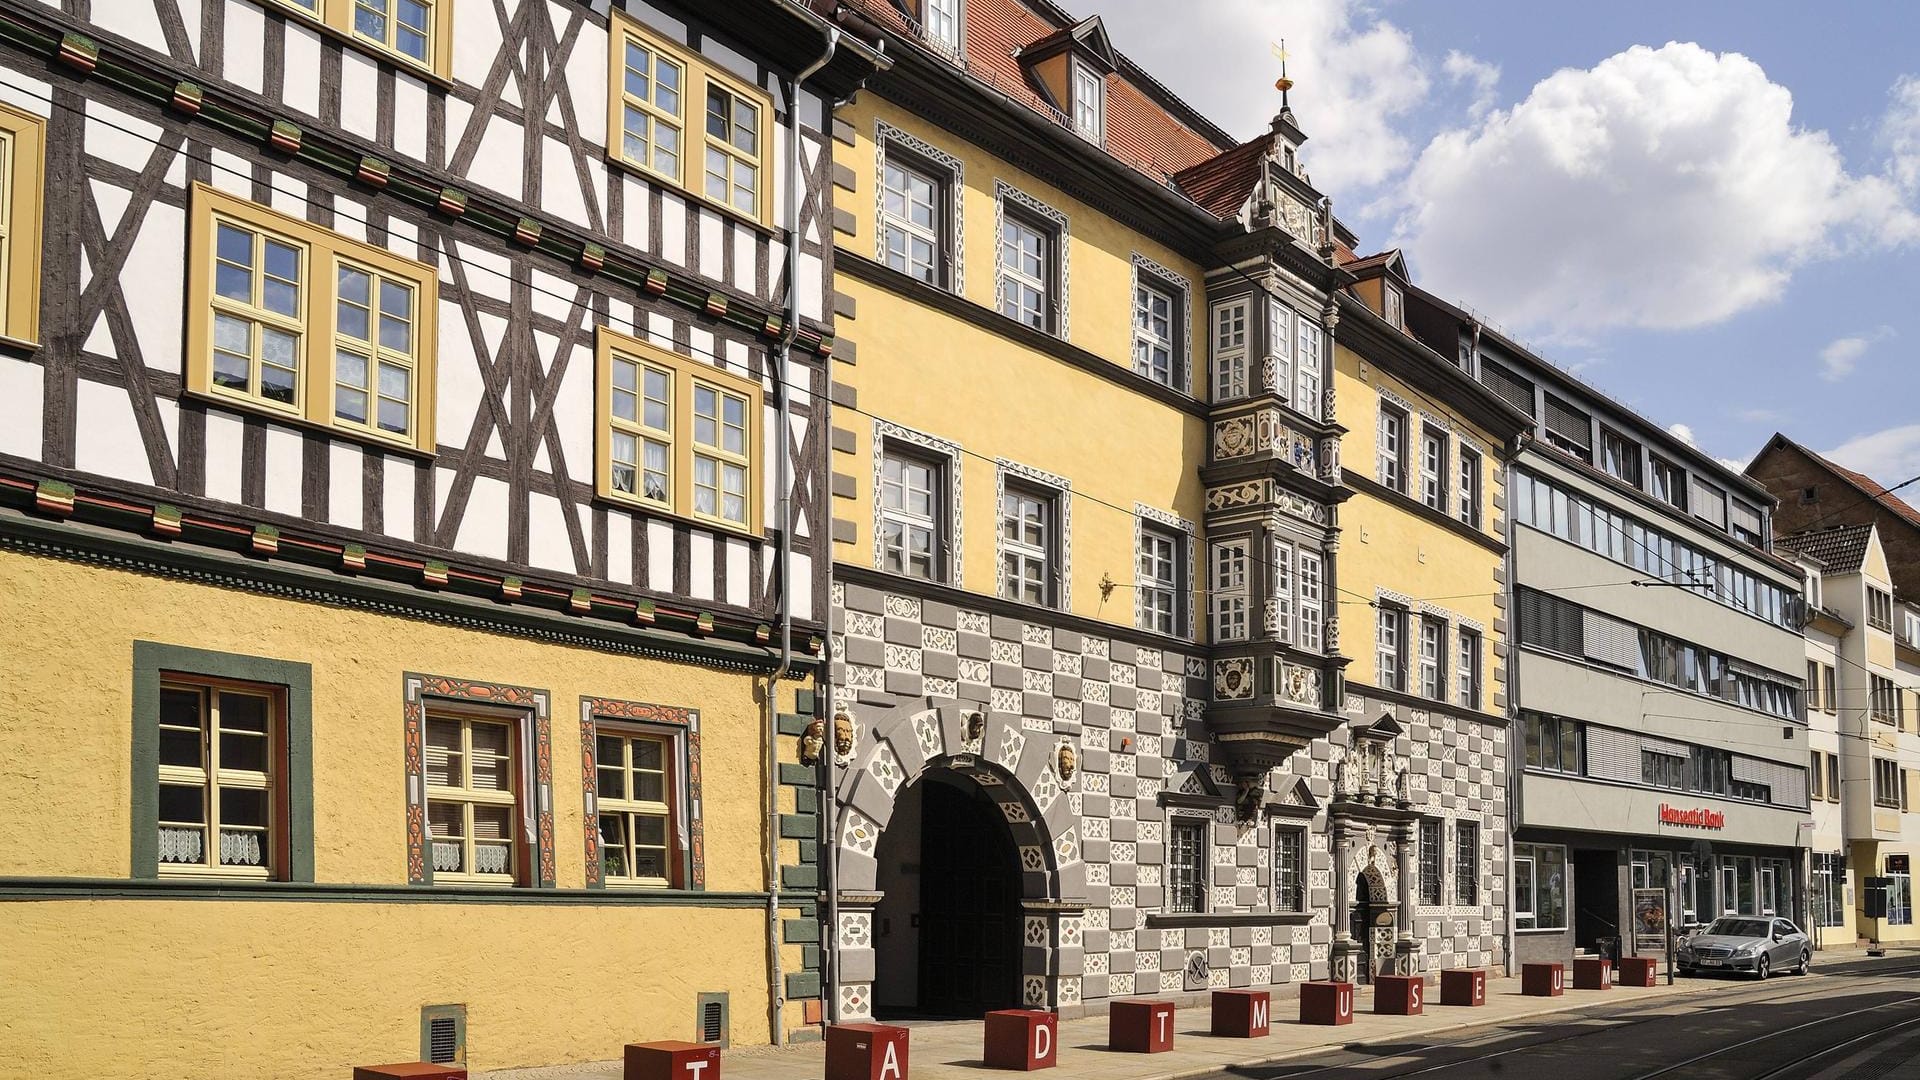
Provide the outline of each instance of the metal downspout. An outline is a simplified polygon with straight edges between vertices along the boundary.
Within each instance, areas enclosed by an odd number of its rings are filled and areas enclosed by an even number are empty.
[[[784,1046],[784,975],[780,953],[779,880],[778,684],[792,662],[792,521],[791,462],[788,450],[791,419],[788,360],[799,321],[797,279],[799,264],[802,153],[800,147],[800,92],[805,81],[829,63],[838,48],[841,33],[837,27],[826,27],[826,46],[821,56],[787,83],[787,155],[784,235],[785,239],[786,285],[782,330],[771,356],[777,411],[776,451],[777,561],[779,572],[779,623],[780,657],[777,666],[769,673],[763,701],[765,737],[767,938],[771,1043]]]
[[[1514,603],[1517,584],[1516,530],[1511,497],[1514,461],[1521,449],[1521,440],[1514,439],[1502,472],[1502,490],[1508,501],[1505,517],[1507,580],[1503,588],[1510,632],[1501,639],[1507,649],[1506,682],[1508,705],[1504,711],[1507,719],[1507,821],[1505,869],[1506,879],[1505,957],[1506,975],[1511,978],[1516,968],[1515,948],[1517,944],[1516,920],[1512,902],[1517,890],[1515,852],[1516,834],[1521,821],[1521,780],[1524,770],[1524,748],[1519,727],[1519,653],[1512,643],[1512,628],[1517,626],[1517,608]],[[1476,358],[1480,327],[1476,320],[1474,332]]]

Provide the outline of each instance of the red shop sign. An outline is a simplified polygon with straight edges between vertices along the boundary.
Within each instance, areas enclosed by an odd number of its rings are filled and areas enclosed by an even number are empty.
[[[1662,803],[1659,808],[1659,819],[1662,824],[1712,829],[1722,829],[1725,825],[1725,813],[1705,808],[1682,809]]]

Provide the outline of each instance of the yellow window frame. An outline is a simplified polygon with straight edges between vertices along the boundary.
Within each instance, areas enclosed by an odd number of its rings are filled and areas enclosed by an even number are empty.
[[[595,414],[596,426],[595,483],[598,497],[617,503],[692,521],[703,525],[759,538],[763,528],[760,484],[766,458],[761,423],[765,400],[759,383],[705,362],[670,351],[649,341],[602,326],[597,329]],[[663,502],[616,490],[612,482],[613,432],[648,431],[657,439],[657,429],[636,428],[623,422],[616,424],[612,407],[612,372],[616,356],[672,375],[669,445],[669,499]],[[745,400],[746,454],[740,457],[709,447],[696,447],[694,439],[694,389],[699,384]],[[745,494],[747,521],[739,522],[694,511],[693,461],[696,451],[746,468]]]
[[[188,260],[185,392],[239,408],[260,411],[297,424],[318,427],[382,446],[434,452],[438,277],[433,267],[360,242],[198,182],[192,189]],[[217,297],[214,290],[215,236],[220,222],[270,236],[304,250],[301,307],[296,326],[283,317]],[[292,406],[215,385],[213,378],[213,330],[215,311],[228,311],[256,321],[267,318],[300,333],[296,403]],[[336,415],[337,354],[343,343],[356,354],[382,357],[411,367],[409,432],[403,436],[377,427],[377,403],[370,401],[368,423],[362,424]],[[341,336],[338,317],[338,280],[342,265],[413,289],[411,359],[379,347],[377,290],[371,343]]]
[[[284,694],[273,688],[227,680],[170,676],[162,680],[162,691],[194,692],[200,701],[198,736],[201,740],[201,764],[196,767],[160,764],[155,782],[167,786],[195,787],[203,792],[203,863],[159,863],[158,872],[164,877],[213,877],[270,880],[282,876],[287,849],[280,836],[285,826],[283,775],[276,766],[283,755]],[[266,823],[262,831],[263,865],[258,867],[221,865],[219,858],[221,828],[219,794],[224,788],[258,790],[266,792]],[[224,729],[220,714],[222,694],[241,695],[263,699],[266,708],[265,771],[227,769],[221,765],[221,736],[223,729],[251,735],[242,729]],[[180,828],[190,823],[158,822],[160,828]]]
[[[444,81],[451,81],[452,15],[456,0],[420,0],[429,7],[427,42],[427,58],[423,61],[404,52],[391,43],[398,20],[395,0],[364,0],[369,7],[378,6],[387,12],[388,38],[384,40],[364,35],[358,30],[355,18],[356,8],[363,0],[269,0],[273,6],[322,29],[344,41],[380,56]]]
[[[616,8],[609,25],[607,157],[618,166],[669,182],[701,205],[770,229],[773,205],[771,168],[774,118],[774,99],[765,91],[722,70],[684,45],[670,40]],[[668,117],[681,128],[681,143],[677,174],[670,175],[627,157],[624,151],[624,115],[628,102],[640,107],[653,117]],[[629,40],[682,67],[681,109],[677,116],[625,94],[626,49]],[[706,105],[709,86],[717,87],[756,106],[758,118],[757,156],[745,154],[726,140],[717,140],[706,133]],[[708,146],[723,150],[734,160],[754,165],[760,172],[752,211],[743,211],[731,204],[730,199],[714,200],[705,194],[705,157]]]
[[[425,783],[425,810],[428,818],[427,855],[431,863],[433,844],[441,842],[432,833],[433,804],[459,806],[461,814],[462,865],[469,868],[466,872],[435,871],[431,880],[436,884],[490,885],[506,887],[520,884],[526,838],[520,828],[520,725],[511,719],[438,711],[428,712],[425,724],[443,723],[456,724],[460,732],[460,782],[458,786]],[[506,808],[507,816],[508,871],[502,875],[476,871],[475,809],[479,807]],[[510,787],[505,791],[473,788],[474,730],[476,724],[502,728],[506,733],[504,770]]]
[[[763,205],[768,202],[767,189],[770,178],[764,159],[769,147],[765,134],[767,109],[759,97],[741,93],[733,81],[715,75],[709,79],[699,107],[703,150],[720,152],[727,165],[726,192],[718,198],[706,191],[707,170],[706,154],[702,154],[700,191],[709,200],[724,204],[737,212],[758,218]],[[755,152],[749,153],[734,144],[730,135],[734,125],[732,111],[734,105],[743,101],[755,109]],[[724,125],[730,134],[717,136],[708,127],[708,97],[716,87],[728,95],[729,108]],[[738,169],[743,166],[752,168],[757,178],[754,187],[754,207],[745,210],[732,202],[732,193]]]
[[[621,816],[626,848],[622,855],[630,871],[634,866],[634,850],[639,847],[633,828],[635,817],[661,818],[663,825],[663,857],[668,873],[662,877],[604,874],[608,885],[664,888],[673,886],[680,852],[676,835],[675,803],[679,773],[676,742],[672,736],[622,727],[602,727],[596,721],[594,754],[595,770],[618,768],[623,778],[624,798],[613,798],[596,791],[595,808],[597,815],[615,814]],[[633,797],[635,790],[634,778],[637,772],[659,772],[663,800],[644,800]],[[657,744],[660,749],[660,770],[641,770],[634,763],[634,745],[641,742]],[[621,744],[621,760],[617,765],[600,761],[598,742],[600,738],[617,738]]]
[[[37,346],[39,337],[40,279],[46,121],[40,117],[0,103],[0,218],[0,294],[0,337]]]

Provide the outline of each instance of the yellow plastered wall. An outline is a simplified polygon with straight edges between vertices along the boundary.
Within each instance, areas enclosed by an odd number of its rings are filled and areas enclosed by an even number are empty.
[[[1359,491],[1340,507],[1342,541],[1338,564],[1343,631],[1340,646],[1351,661],[1347,677],[1368,684],[1377,683],[1373,611],[1364,604],[1378,585],[1417,599],[1431,599],[1436,606],[1482,623],[1484,630],[1482,665],[1483,707],[1491,709],[1495,690],[1493,645],[1503,639],[1496,632],[1494,595],[1501,587],[1495,576],[1504,557],[1427,519],[1406,502]],[[1346,471],[1373,478],[1377,453],[1377,429],[1382,386],[1416,406],[1415,429],[1419,410],[1445,419],[1451,428],[1449,466],[1456,469],[1460,433],[1464,432],[1483,453],[1481,522],[1483,534],[1504,541],[1503,518],[1495,512],[1494,499],[1505,478],[1500,444],[1440,402],[1426,398],[1343,345],[1335,345],[1336,410],[1338,422],[1349,428],[1342,440],[1342,461]]]
[[[1199,523],[1205,499],[1196,465],[1204,456],[1205,423],[1199,418],[935,310],[907,303],[887,291],[843,278],[839,287],[856,298],[861,317],[844,331],[860,342],[859,365],[840,365],[837,378],[858,388],[860,413],[838,410],[835,425],[854,432],[853,454],[834,454],[834,470],[853,476],[855,495],[835,500],[835,516],[854,524],[854,540],[834,544],[835,560],[865,566],[874,565],[873,416],[960,444],[963,584],[968,590],[992,594],[997,588],[996,461],[1001,458],[1066,477],[1071,483],[1071,611],[1130,626],[1134,621],[1135,502],[1141,502]],[[1103,603],[1098,586],[1103,574],[1122,584]]]
[[[1124,367],[1132,368],[1132,257],[1136,252],[1186,277],[1191,286],[1188,359],[1196,390],[1202,385],[1205,366],[1204,289],[1199,265],[959,137],[934,126],[873,94],[865,94],[835,115],[854,129],[854,145],[836,145],[834,159],[853,170],[855,190],[835,189],[836,206],[853,214],[854,232],[835,234],[838,248],[870,260],[876,256],[877,176],[877,121],[883,121],[961,160],[963,167],[964,295],[976,304],[995,310],[995,270],[998,262],[995,180],[1002,180],[1068,217],[1068,341]],[[859,342],[863,364],[870,347],[861,332],[873,316],[862,306],[859,321],[839,327],[841,335]],[[836,287],[846,292],[844,274]]]
[[[11,1068],[36,1076],[340,1076],[346,1066],[415,1057],[422,1005],[466,1003],[471,1065],[479,1068],[613,1058],[628,1040],[692,1037],[696,992],[728,991],[735,1043],[767,1042],[765,908],[504,904],[133,899],[0,904],[0,1044]],[[584,694],[700,708],[707,890],[763,891],[764,796],[757,680],[741,675],[0,552],[0,623],[34,630],[14,636],[0,674],[0,830],[0,877],[125,879],[129,873],[132,642],[145,640],[312,664],[315,863],[317,883],[399,886],[406,881],[401,673],[410,671],[537,687],[551,692],[557,870],[562,890],[585,884],[578,706]],[[800,970],[800,946],[782,949],[788,971]]]

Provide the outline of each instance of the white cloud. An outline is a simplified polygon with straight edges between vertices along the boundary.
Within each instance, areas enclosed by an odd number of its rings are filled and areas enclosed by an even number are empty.
[[[1868,333],[1845,336],[1834,340],[1820,350],[1821,377],[1829,382],[1838,382],[1850,375],[1860,359],[1876,343],[1892,336],[1894,332],[1891,327],[1881,326]]]
[[[1426,65],[1405,31],[1376,15],[1363,0],[1214,0],[1169,19],[1166,0],[1109,0],[1100,8],[1115,45],[1235,137],[1245,141],[1266,130],[1281,101],[1271,85],[1279,73],[1270,42],[1285,37],[1293,109],[1310,140],[1302,155],[1318,189],[1338,196],[1381,183],[1401,173],[1413,158],[1415,145],[1398,126],[1426,102],[1431,84]]]
[[[1468,110],[1469,119],[1478,120],[1491,110],[1496,100],[1496,90],[1500,75],[1500,67],[1455,49],[1448,52],[1442,63],[1442,71],[1452,80],[1467,87],[1474,95]]]
[[[1698,447],[1695,435],[1690,426],[1684,423],[1676,422],[1667,427],[1667,432],[1687,445],[1693,447]]]
[[[1905,75],[1896,81],[1889,94],[1890,102],[1879,126],[1878,141],[1887,154],[1887,172],[1909,194],[1920,190],[1920,77]]]
[[[1890,428],[1856,437],[1837,447],[1823,452],[1825,456],[1846,467],[1866,474],[1885,485],[1896,485],[1920,473],[1920,423]],[[1901,494],[1904,499],[1912,488]]]
[[[1885,176],[1849,174],[1828,134],[1795,127],[1791,94],[1746,56],[1672,42],[1658,49],[1638,45],[1586,69],[1564,69],[1539,82],[1520,103],[1435,137],[1415,161],[1403,185],[1399,230],[1426,282],[1525,330],[1574,334],[1624,327],[1674,329],[1710,324],[1779,297],[1797,267],[1864,247],[1920,239],[1920,218],[1902,203],[1898,186]]]

